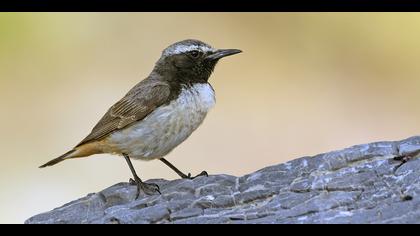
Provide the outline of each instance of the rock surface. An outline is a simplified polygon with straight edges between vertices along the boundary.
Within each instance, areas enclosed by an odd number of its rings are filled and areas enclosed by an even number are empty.
[[[420,159],[412,159],[398,169],[394,168],[400,163],[391,159],[397,155],[420,149],[420,136],[396,142],[380,142],[355,146],[342,150],[297,159],[286,163],[268,167],[241,177],[226,175],[217,175],[206,177],[200,177],[194,180],[179,180],[169,181],[160,179],[149,181],[160,185],[162,194],[150,196],[140,195],[139,200],[134,200],[137,187],[124,183],[119,183],[98,193],[93,193],[48,212],[40,214],[29,219],[24,223],[177,223],[347,223],[420,223]]]

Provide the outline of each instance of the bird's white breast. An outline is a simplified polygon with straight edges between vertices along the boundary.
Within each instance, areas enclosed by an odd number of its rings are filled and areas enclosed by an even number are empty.
[[[214,91],[210,84],[204,83],[182,88],[179,96],[167,105],[159,107],[142,120],[132,126],[116,132],[109,136],[108,142],[113,148],[113,152],[126,153],[132,158],[147,160],[163,157],[187,138],[203,121],[207,113],[215,105],[215,96]]]

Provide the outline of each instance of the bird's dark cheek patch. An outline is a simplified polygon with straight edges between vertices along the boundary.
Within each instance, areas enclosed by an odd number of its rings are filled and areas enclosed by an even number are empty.
[[[191,68],[193,65],[190,61],[186,60],[175,60],[174,62],[173,60],[173,64],[176,68],[180,69],[180,68],[184,69]]]

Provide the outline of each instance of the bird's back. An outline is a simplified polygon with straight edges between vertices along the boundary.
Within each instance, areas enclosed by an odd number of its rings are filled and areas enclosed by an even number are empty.
[[[170,103],[160,106],[144,118],[141,122],[137,122],[131,126],[122,130],[113,133],[105,140],[109,149],[104,152],[119,153],[127,153],[131,158],[149,160],[162,157],[168,153],[190,136],[193,131],[202,123],[208,111],[214,106],[215,102],[214,91],[210,84],[205,83],[182,87],[180,92],[177,98],[173,99]]]
[[[161,80],[154,79],[149,77],[136,85],[120,100],[111,107],[108,110],[101,119],[94,127],[89,135],[79,143],[76,147],[78,147],[91,142],[99,141],[114,132],[120,130],[141,120],[158,107],[166,103],[169,99],[171,94],[170,85]]]

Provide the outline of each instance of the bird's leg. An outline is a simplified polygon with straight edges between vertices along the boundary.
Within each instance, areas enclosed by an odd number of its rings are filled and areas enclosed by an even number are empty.
[[[415,157],[420,154],[420,150],[416,150],[416,151],[411,152],[401,155],[396,156],[392,159],[399,161],[401,161],[401,163],[397,166],[396,166],[395,170],[397,169],[407,162],[411,159]]]
[[[134,179],[130,179],[129,183],[137,186],[136,200],[137,199],[138,199],[140,193],[140,189],[144,191],[145,193],[150,195],[156,193],[156,192],[160,194],[159,186],[155,184],[148,184],[143,182],[138,176],[132,164],[128,155],[127,154],[123,154],[124,157],[127,162],[132,173]]]
[[[203,171],[198,175],[194,177],[193,178],[189,172],[188,175],[187,175],[182,172],[168,161],[166,159],[162,158],[160,160],[169,167],[177,173],[181,178],[186,179],[192,179],[196,178],[200,176],[204,176],[208,177],[208,173],[205,171]]]

